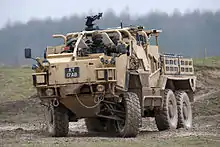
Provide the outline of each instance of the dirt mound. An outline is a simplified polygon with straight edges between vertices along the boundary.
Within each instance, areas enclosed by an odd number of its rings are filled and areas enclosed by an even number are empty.
[[[197,86],[196,91],[196,96],[202,96],[204,94],[208,95],[207,94],[219,91],[220,83],[220,68],[209,67],[203,66],[195,66],[195,72],[197,77],[197,81],[196,86]]]
[[[23,100],[12,101],[1,103],[0,104],[0,123],[22,123],[37,122],[42,120],[43,118],[44,113],[43,108],[40,104],[40,100],[38,98],[34,98],[33,97]]]

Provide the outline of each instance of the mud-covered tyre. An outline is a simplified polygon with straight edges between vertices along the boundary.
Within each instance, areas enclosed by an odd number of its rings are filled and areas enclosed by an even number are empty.
[[[116,129],[119,137],[135,137],[138,135],[139,131],[139,127],[141,123],[141,111],[139,99],[136,93],[128,92],[121,95],[122,97],[121,108],[123,108],[124,109],[120,111],[124,111],[125,113],[123,121],[116,121]]]
[[[172,90],[167,89],[164,91],[163,104],[163,105],[161,109],[156,113],[155,118],[156,124],[159,131],[174,129],[178,128],[177,127],[178,120],[177,105],[175,96]]]
[[[104,127],[100,119],[98,118],[85,118],[85,124],[87,128],[88,132],[104,132]]]
[[[175,93],[177,101],[178,115],[178,123],[177,128],[182,128],[191,129],[192,127],[192,110],[190,100],[187,93],[183,91],[179,91],[175,92]]]
[[[68,111],[66,107],[61,104],[57,107],[55,107],[51,105],[47,108],[47,130],[49,134],[49,136],[54,137],[66,137],[68,135],[69,129],[69,122]]]

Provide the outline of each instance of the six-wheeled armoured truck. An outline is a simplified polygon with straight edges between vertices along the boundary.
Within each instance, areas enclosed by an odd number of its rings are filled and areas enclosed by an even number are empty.
[[[159,131],[171,129],[185,128],[190,129],[192,126],[192,115],[191,104],[196,85],[196,78],[194,74],[193,61],[191,58],[185,58],[179,55],[171,54],[162,54],[159,52],[158,41],[160,30],[146,30],[142,27],[130,27],[113,28],[100,30],[87,30],[79,32],[75,32],[64,35],[55,35],[53,36],[63,38],[64,42],[61,46],[48,46],[45,51],[44,59],[36,58],[37,63],[31,68],[35,71],[32,75],[33,79],[33,84],[36,88],[40,100],[47,108],[47,117],[48,131],[51,136],[67,136],[69,129],[69,122],[76,122],[80,119],[84,118],[88,131],[105,132],[110,132],[122,137],[134,137],[139,133],[139,129],[142,125],[142,118],[147,117],[155,117],[156,124]],[[32,58],[30,48],[25,48],[25,58]],[[155,44],[151,44],[152,40],[154,40]]]

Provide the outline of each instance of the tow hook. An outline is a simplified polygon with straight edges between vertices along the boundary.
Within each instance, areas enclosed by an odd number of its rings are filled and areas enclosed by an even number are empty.
[[[56,97],[55,100],[54,98],[52,103],[54,107],[58,107],[59,105],[59,101],[57,99]]]

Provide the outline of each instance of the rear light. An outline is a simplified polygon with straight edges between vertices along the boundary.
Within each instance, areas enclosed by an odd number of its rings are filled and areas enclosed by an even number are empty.
[[[69,50],[71,48],[67,46],[68,47],[64,47],[64,50]]]

